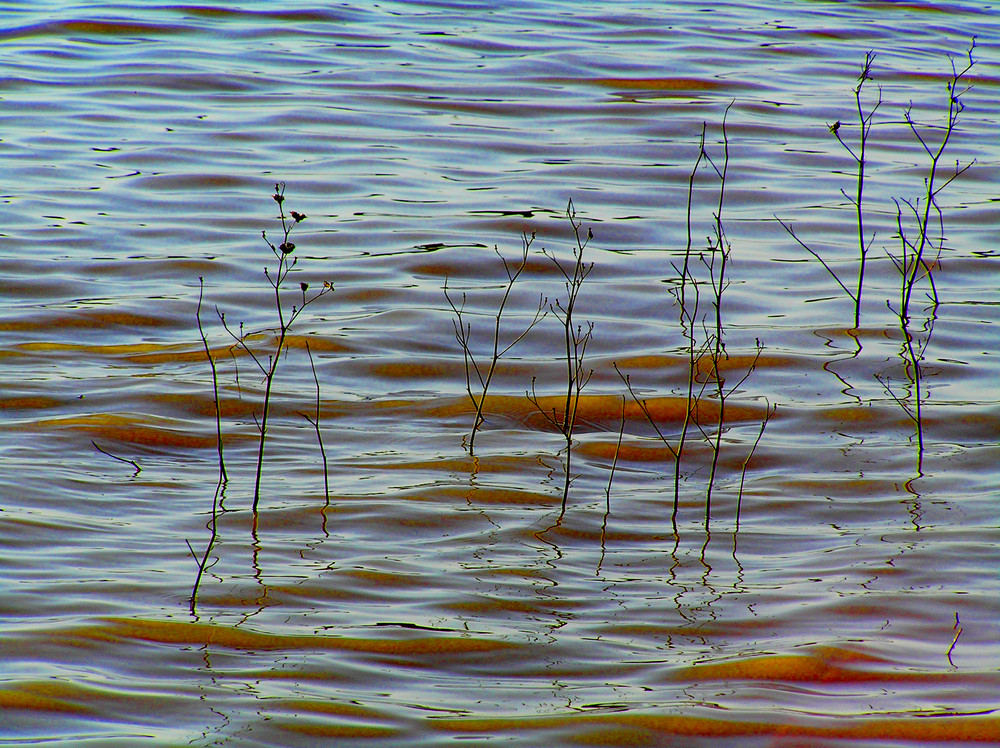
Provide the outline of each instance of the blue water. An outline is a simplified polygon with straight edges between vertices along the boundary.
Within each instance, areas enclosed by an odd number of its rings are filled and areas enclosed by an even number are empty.
[[[263,3],[177,5],[0,3],[0,694],[0,742],[68,745],[565,744],[837,745],[996,741],[998,429],[998,23],[986,3],[789,3],[768,5],[675,3]],[[567,443],[525,393],[556,399],[566,393],[559,306],[501,360],[473,452],[465,361],[443,287],[464,301],[475,356],[488,363],[505,266],[519,255],[523,232],[537,234],[503,319],[506,341],[567,292],[553,256],[568,267],[576,240],[565,210],[572,199],[594,267],[579,295],[578,324],[595,323],[566,489]],[[722,289],[727,410],[712,474],[717,422],[687,433],[674,525],[674,466],[690,349],[676,295],[688,237],[688,185],[694,164],[690,262],[700,284],[694,334],[706,346],[713,338],[715,291]],[[277,372],[258,515],[251,513],[263,377],[215,312],[268,363],[277,261],[260,236],[282,236],[272,191],[284,182],[287,207],[308,216],[290,235],[297,246],[286,310],[331,281],[335,288],[301,313]],[[940,162],[926,267],[913,297],[908,330],[920,356],[920,420],[899,317],[899,258],[911,251],[931,160],[904,114],[933,153],[947,129],[949,77],[966,66],[972,38],[974,64],[957,89],[963,107]],[[859,328],[848,293],[857,281],[856,164],[829,127],[856,149],[859,131],[853,91],[867,51],[877,53],[860,101],[871,119],[863,205],[870,247]],[[218,368],[228,481],[219,497],[213,381],[195,320],[202,277],[202,322]],[[720,178],[726,165],[722,225],[730,252],[725,283],[714,287]],[[716,381],[702,367],[695,387],[710,409]],[[322,453],[312,425],[320,382]],[[660,415],[652,427],[636,400]],[[827,265],[793,240],[778,217]]]

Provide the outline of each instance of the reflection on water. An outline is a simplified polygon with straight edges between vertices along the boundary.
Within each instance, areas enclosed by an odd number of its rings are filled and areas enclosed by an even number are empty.
[[[531,0],[511,5],[394,3],[358,7],[246,2],[242,7],[41,3],[5,10],[0,21],[2,212],[0,527],[2,569],[0,736],[69,744],[434,745],[459,739],[520,744],[738,745],[999,742],[996,603],[997,359],[995,22],[974,5],[730,5],[594,3],[575,9]],[[219,319],[270,367],[275,344],[274,257],[259,235],[279,236],[272,188],[283,180],[290,208],[309,216],[295,228],[289,306],[332,280],[336,289],[303,310],[288,333],[273,383],[258,514],[251,513],[265,377]],[[868,51],[877,52],[867,90],[880,99],[865,157],[866,277],[858,325],[849,293],[857,273],[856,163],[837,141],[858,142],[854,87]],[[480,382],[467,366],[444,287],[461,306],[470,354],[490,366],[497,312],[526,231],[536,237],[504,308],[500,344],[530,326],[541,297],[549,313],[496,362],[473,450],[469,446]],[[578,345],[588,329],[571,438],[566,440],[566,277],[576,240],[565,207],[573,200],[593,264],[574,309]],[[904,121],[906,107],[931,145],[945,132],[952,55],[959,67],[974,35],[977,59],[937,182],[976,162],[927,203],[929,155]],[[914,222],[928,206],[930,252],[914,265]],[[918,269],[911,297],[901,298],[901,267]],[[219,484],[218,415],[229,481]],[[195,322],[200,292],[205,345]]]

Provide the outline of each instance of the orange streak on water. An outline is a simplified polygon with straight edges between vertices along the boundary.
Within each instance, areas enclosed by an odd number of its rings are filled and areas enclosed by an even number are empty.
[[[79,714],[87,714],[94,711],[73,701],[81,701],[81,697],[87,694],[88,690],[76,685],[54,681],[29,681],[18,683],[13,687],[0,690],[0,710],[12,709]]]
[[[178,424],[176,429],[167,427],[167,423],[157,424],[154,419],[110,414],[94,414],[56,419],[40,420],[33,423],[37,428],[66,429],[85,432],[91,436],[123,443],[152,447],[169,447],[198,449],[215,447],[217,443],[216,437],[198,436],[191,433]]]
[[[401,732],[395,729],[377,726],[361,725],[330,725],[308,724],[300,722],[276,724],[279,729],[316,738],[333,739],[375,739],[388,740],[394,738],[401,737]]]
[[[903,673],[854,669],[840,664],[835,656],[827,657],[816,655],[775,655],[736,660],[729,662],[697,665],[685,668],[676,674],[676,679],[697,682],[708,680],[745,680],[830,683],[858,683],[876,681],[934,682],[947,679],[948,675],[937,673]],[[874,657],[870,662],[879,662]]]
[[[853,719],[839,718],[836,724],[794,724],[753,721],[722,720],[690,716],[639,714],[583,715],[528,718],[452,719],[431,720],[429,725],[454,734],[520,732],[532,730],[561,730],[573,743],[601,745],[660,745],[672,735],[711,737],[739,737],[760,736],[809,737],[819,739],[871,740],[908,740],[916,742],[953,742],[992,743],[1000,739],[1000,716],[968,716],[910,717],[871,719],[863,717]]]
[[[263,633],[214,624],[133,619],[110,618],[99,624],[76,629],[69,634],[82,642],[89,640],[96,641],[119,642],[131,639],[159,643],[182,644],[197,646],[217,646],[225,648],[256,651],[297,650],[349,651],[402,656],[456,655],[497,652],[512,648],[517,645],[476,637],[425,637],[403,640],[398,640],[309,635],[280,635]]]
[[[541,428],[545,427],[550,416],[555,422],[561,422],[566,403],[566,396],[538,396],[533,403],[527,396],[488,395],[485,400],[483,413],[503,416]],[[628,423],[647,423],[647,414],[658,424],[680,425],[684,420],[688,405],[686,397],[649,397],[642,400],[645,410],[632,399],[625,400],[625,418]],[[617,431],[622,415],[622,399],[620,395],[581,395],[576,404],[577,423],[588,423]],[[766,415],[763,407],[728,401],[726,405],[726,423],[741,421],[759,421]],[[431,414],[440,417],[469,416],[474,412],[468,399],[456,399],[433,406]],[[708,399],[693,403],[692,414],[695,420],[705,424],[718,420],[719,410],[717,403]],[[397,400],[377,401],[369,405],[379,409],[425,408],[425,401]]]
[[[56,398],[40,395],[31,396],[0,398],[0,410],[37,410],[57,407],[64,404]]]
[[[0,331],[24,332],[37,330],[46,331],[64,328],[76,329],[83,328],[99,329],[114,326],[133,328],[158,328],[171,326],[175,323],[163,317],[139,314],[120,310],[86,310],[71,314],[62,314],[0,322]]]

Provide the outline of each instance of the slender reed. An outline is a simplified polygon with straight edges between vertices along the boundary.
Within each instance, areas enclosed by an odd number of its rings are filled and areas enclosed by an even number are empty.
[[[887,302],[887,306],[898,318],[903,338],[901,353],[912,397],[912,406],[907,403],[907,398],[896,394],[888,381],[879,378],[888,393],[901,407],[915,425],[918,448],[917,474],[921,476],[924,452],[922,370],[921,366],[931,335],[939,301],[933,273],[944,248],[944,217],[938,201],[939,194],[974,164],[975,160],[963,165],[957,162],[952,172],[939,182],[942,159],[954,133],[964,106],[961,97],[971,88],[963,85],[963,80],[975,64],[973,53],[976,45],[974,37],[967,52],[967,62],[961,70],[951,60],[952,74],[947,83],[948,109],[943,127],[934,128],[943,132],[936,146],[929,141],[930,127],[920,128],[913,119],[912,104],[904,112],[904,120],[930,160],[921,197],[914,201],[895,199],[898,237],[900,244],[900,255],[888,254],[900,275],[900,295],[897,309]],[[922,336],[913,331],[911,323],[913,292],[922,281],[926,281],[927,295],[930,305]],[[912,215],[913,233],[908,232],[903,213]],[[932,217],[938,231],[937,240],[932,235]]]
[[[330,500],[328,464],[320,427],[321,411],[321,402],[320,385],[312,353],[307,340],[305,346],[309,360],[315,387],[315,396],[314,413],[310,415],[300,411],[300,415],[308,421],[314,428],[320,453],[322,458],[326,507],[328,507]]]
[[[579,323],[575,319],[576,306],[582,286],[595,265],[584,261],[584,253],[594,234],[589,228],[585,239],[581,234],[582,224],[577,218],[574,204],[571,198],[567,203],[566,215],[574,231],[573,261],[570,266],[565,265],[555,256],[543,251],[552,261],[563,277],[566,296],[564,303],[558,299],[549,305],[549,309],[559,321],[563,329],[564,345],[564,357],[566,368],[566,395],[561,415],[556,408],[548,410],[541,406],[536,391],[536,378],[532,377],[531,390],[526,393],[529,400],[564,438],[566,442],[565,480],[562,507],[565,511],[571,477],[572,442],[580,396],[594,372],[585,368],[586,350],[593,334],[594,326],[593,322]]]
[[[674,456],[674,497],[672,513],[672,523],[676,535],[680,490],[681,463],[696,403],[694,390],[701,356],[700,347],[696,342],[696,324],[700,303],[700,289],[693,275],[691,266],[693,242],[692,225],[692,212],[694,185],[697,173],[706,154],[705,139],[707,124],[703,122],[698,154],[688,180],[686,216],[686,244],[682,268],[673,267],[679,272],[680,278],[677,290],[677,299],[679,311],[679,323],[686,340],[688,370],[687,375],[686,406],[678,443]],[[689,288],[693,299],[689,302]]]
[[[606,489],[606,518],[610,511],[610,506],[611,490],[617,465],[625,428],[626,400],[622,395],[622,406],[620,422],[620,428],[613,460],[609,473],[608,483]]]
[[[877,100],[867,111],[862,101],[862,93],[866,82],[872,80],[872,67],[877,55],[871,50],[866,55],[854,92],[858,126],[858,145],[853,149],[842,137],[842,124],[840,120],[829,126],[829,130],[857,164],[856,188],[853,197],[841,188],[841,193],[855,209],[859,259],[856,289],[849,288],[829,263],[816,251],[796,235],[793,227],[775,216],[784,229],[799,245],[820,262],[854,304],[854,330],[859,329],[867,257],[876,235],[873,231],[870,238],[866,237],[865,215],[863,205],[865,186],[868,144],[874,116],[883,102],[881,86],[879,87]]]
[[[455,337],[463,352],[466,376],[466,390],[475,410],[475,417],[469,440],[469,451],[473,452],[477,433],[485,421],[483,413],[487,395],[500,359],[519,343],[547,314],[545,307],[548,300],[541,295],[535,313],[527,325],[505,345],[501,346],[501,324],[503,315],[515,284],[527,266],[530,249],[535,237],[534,231],[530,236],[526,232],[522,234],[522,251],[519,262],[513,264],[506,259],[495,245],[494,251],[501,259],[508,281],[494,318],[491,360],[484,375],[472,349],[472,326],[465,318],[467,296],[463,291],[461,304],[457,306],[450,294],[446,278],[444,286],[444,295],[455,316],[453,323]],[[473,372],[478,381],[480,394],[477,398],[473,390]]]
[[[777,405],[771,405],[768,401],[758,434],[749,452],[742,465],[740,482],[737,497],[737,504],[735,522],[735,532],[738,534],[741,514],[741,508],[747,470],[750,462],[763,436],[765,430],[771,418],[777,410]]]
[[[859,130],[859,141],[856,152],[844,141],[840,133],[840,121],[829,127],[839,142],[857,163],[857,171],[856,192],[854,197],[848,196],[845,190],[840,191],[855,207],[859,255],[857,289],[853,297],[855,305],[854,329],[860,328],[860,317],[867,255],[875,238],[875,232],[866,240],[863,205],[867,145],[873,118],[882,103],[882,92],[880,87],[876,103],[866,112],[861,101],[862,89],[867,81],[872,80],[871,71],[876,55],[872,50],[866,53],[865,60],[854,91]]]
[[[219,397],[218,374],[216,365],[204,331],[200,315],[203,301],[204,282],[203,277],[199,277],[199,294],[196,315],[198,330],[212,374],[213,394],[213,399],[215,410],[217,434],[217,450],[219,461],[219,468],[220,482],[225,483],[229,480],[225,464],[221,417],[221,409]]]
[[[710,337],[712,341],[708,354],[711,365],[711,376],[716,385],[718,412],[715,436],[711,443],[713,454],[706,494],[706,527],[710,519],[712,494],[716,478],[721,447],[721,438],[725,421],[725,406],[726,402],[725,379],[719,367],[723,359],[729,359],[725,346],[722,303],[724,293],[729,284],[726,274],[731,247],[726,237],[723,221],[723,212],[729,163],[729,142],[726,124],[732,102],[726,109],[721,126],[721,133],[723,141],[723,159],[720,167],[706,152],[705,158],[715,171],[719,181],[717,209],[714,214],[714,237],[710,238],[708,249],[708,259],[701,260],[708,270],[710,286],[713,294],[714,330]],[[758,340],[758,358],[760,354],[760,345]],[[718,269],[716,272],[716,258],[718,258]]]
[[[963,631],[963,630],[958,613],[956,611],[955,616],[955,623],[953,629],[955,633],[946,654],[948,660],[952,667],[956,667],[952,659],[952,654]]]
[[[711,158],[705,146],[706,124],[702,129],[698,154],[688,180],[687,239],[682,267],[673,266],[679,277],[674,291],[679,309],[679,323],[684,337],[687,359],[686,405],[678,443],[673,447],[653,416],[646,401],[637,394],[628,376],[614,366],[630,395],[673,458],[674,468],[674,498],[671,522],[676,536],[683,457],[692,426],[698,429],[702,438],[711,448],[712,456],[705,494],[705,524],[709,528],[713,492],[718,476],[723,434],[726,426],[726,404],[728,399],[753,373],[763,350],[761,342],[756,340],[756,354],[736,384],[727,384],[722,365],[729,357],[725,344],[723,297],[730,282],[727,275],[731,247],[727,239],[723,219],[729,162],[729,141],[726,124],[731,103],[726,110],[721,127],[723,154],[720,164]],[[692,232],[693,194],[698,170],[707,162],[718,178],[718,194],[713,213],[713,232],[705,249],[694,256]],[[709,433],[698,416],[707,391],[711,394],[717,411],[714,433]],[[703,286],[711,291],[711,312],[702,308],[701,295]],[[708,371],[705,377],[700,376],[706,359]]]
[[[616,470],[625,428],[626,412],[626,399],[623,394],[619,433],[611,468],[610,466],[608,482],[605,492],[606,498],[606,506],[602,521],[601,536],[601,555],[595,573],[599,574],[603,565],[604,560],[606,553],[606,545],[607,525],[611,510],[611,492]]]
[[[200,558],[189,540],[184,540],[192,556],[198,564],[198,570],[189,601],[189,608],[192,616],[197,617],[197,597],[204,574],[215,562],[209,563],[210,555],[218,540],[218,525],[217,521],[219,512],[222,508],[226,483],[221,474],[215,490],[211,517],[208,523],[210,535],[204,551]]]
[[[235,347],[246,352],[262,374],[265,388],[260,420],[258,424],[259,438],[253,504],[252,508],[255,515],[258,508],[262,470],[267,432],[272,390],[278,366],[290,328],[307,306],[333,290],[332,282],[324,282],[322,289],[308,296],[309,283],[303,282],[299,284],[301,295],[299,303],[286,310],[281,293],[283,284],[297,264],[297,258],[291,257],[296,245],[289,240],[291,231],[307,217],[295,211],[284,212],[284,183],[277,183],[272,198],[279,205],[279,216],[283,236],[277,246],[269,240],[266,231],[262,231],[262,238],[278,261],[278,265],[274,276],[265,265],[264,274],[274,291],[274,302],[278,325],[275,348],[264,357],[266,352],[256,349],[250,342],[250,335],[244,333],[241,323],[239,335],[231,329],[226,321],[224,313],[219,312],[220,319],[225,329],[235,341]]]
[[[964,165],[956,163],[954,171],[941,185],[936,182],[945,151],[950,142],[964,106],[961,97],[972,87],[968,86],[959,91],[962,80],[976,63],[972,55],[976,45],[974,37],[967,53],[967,64],[960,71],[952,60],[952,76],[947,84],[949,106],[941,139],[937,146],[933,146],[914,121],[912,115],[912,103],[904,113],[905,121],[930,160],[923,197],[914,204],[906,202],[913,211],[916,221],[916,236],[913,242],[908,242],[905,236],[901,237],[903,244],[911,249],[909,260],[902,267],[903,280],[900,303],[900,314],[906,314],[913,289],[924,272],[929,276],[930,266],[925,260],[925,250],[934,243],[930,235],[931,210],[937,210],[940,217],[937,199],[939,194],[974,164],[974,160]]]
[[[142,470],[141,466],[133,460],[115,455],[99,446],[94,440],[90,441],[97,451],[118,461],[129,464],[135,468],[135,472],[133,474],[133,478],[139,475]]]

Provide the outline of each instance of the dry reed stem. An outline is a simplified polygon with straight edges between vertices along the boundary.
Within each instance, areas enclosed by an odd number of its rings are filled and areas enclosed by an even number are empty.
[[[695,397],[694,388],[700,362],[703,353],[696,344],[696,325],[700,304],[700,290],[697,282],[692,273],[691,264],[693,245],[692,218],[694,185],[697,173],[706,154],[705,143],[707,123],[703,123],[699,144],[699,152],[689,176],[686,209],[686,243],[683,266],[680,270],[680,283],[677,294],[679,310],[679,323],[685,334],[688,356],[687,405],[677,448],[674,454],[674,497],[671,521],[676,536],[679,505],[681,463],[691,423],[692,413],[704,388]],[[690,310],[688,306],[688,289],[689,283],[694,297]]]
[[[193,617],[197,617],[197,596],[205,571],[213,565],[208,563],[209,557],[217,541],[218,535],[217,517],[223,501],[226,483],[220,475],[216,488],[213,500],[212,514],[207,526],[210,532],[210,536],[204,552],[199,560],[189,540],[185,539],[188,548],[198,564],[198,570],[189,601],[189,608]]]
[[[741,515],[741,508],[747,470],[750,462],[763,436],[765,430],[771,418],[777,410],[777,404],[772,406],[769,402],[758,434],[747,456],[742,465],[740,482],[737,497],[737,504],[735,520],[735,532],[738,534]]]
[[[593,263],[584,263],[584,253],[593,236],[592,230],[588,229],[586,240],[581,235],[582,222],[577,220],[575,206],[571,198],[567,204],[566,215],[573,229],[575,243],[572,249],[573,261],[569,269],[558,258],[543,250],[563,277],[566,294],[565,303],[557,299],[549,305],[549,309],[559,320],[563,328],[564,346],[564,357],[566,365],[566,397],[561,419],[555,407],[550,412],[541,406],[539,397],[536,392],[536,378],[532,377],[531,390],[525,394],[539,412],[562,434],[566,442],[565,479],[561,511],[565,512],[571,478],[572,442],[580,396],[593,374],[593,370],[586,370],[584,364],[587,348],[593,334],[594,323],[578,324],[575,319],[576,306],[582,285],[594,267]]]
[[[325,495],[325,508],[329,507],[330,500],[328,464],[320,426],[321,412],[321,402],[320,385],[312,353],[308,341],[305,341],[305,347],[309,360],[315,387],[315,403],[313,416],[300,412],[301,416],[307,420],[314,428],[320,453],[322,457]],[[325,524],[326,516],[324,512],[324,532],[326,532]]]
[[[138,463],[132,460],[115,455],[99,446],[94,440],[90,441],[97,451],[118,461],[132,465],[136,469],[132,477],[135,477],[141,473],[142,469]]]
[[[472,326],[464,318],[467,295],[463,292],[461,305],[456,305],[450,295],[446,278],[444,286],[444,295],[455,316],[453,323],[455,337],[463,352],[466,376],[466,390],[475,410],[474,424],[469,439],[469,451],[473,452],[477,433],[485,421],[483,410],[488,392],[500,359],[519,343],[546,315],[545,305],[548,299],[540,295],[538,306],[529,324],[508,343],[501,348],[501,327],[502,317],[515,284],[527,266],[529,251],[535,237],[535,233],[529,234],[522,232],[522,252],[519,264],[512,266],[495,245],[493,250],[501,260],[508,280],[494,319],[494,324],[491,360],[484,376],[472,349]],[[481,394],[477,399],[473,391],[472,372],[475,372]]]
[[[898,238],[900,242],[900,255],[888,254],[900,274],[900,296],[897,310],[887,301],[887,307],[897,315],[903,337],[901,355],[913,399],[912,407],[907,402],[908,397],[897,395],[888,380],[877,377],[888,393],[900,406],[915,425],[918,448],[917,476],[922,475],[924,444],[922,416],[923,401],[921,364],[930,341],[939,302],[932,270],[938,263],[944,247],[944,216],[937,200],[940,193],[974,164],[975,160],[963,165],[956,162],[954,171],[941,184],[937,183],[942,159],[953,135],[964,106],[961,98],[971,87],[959,89],[963,79],[976,63],[973,57],[976,42],[974,37],[967,52],[967,64],[961,70],[951,61],[952,75],[947,84],[949,106],[944,125],[939,128],[943,133],[937,145],[933,146],[912,117],[912,103],[904,112],[905,121],[929,159],[928,172],[925,178],[923,194],[915,201],[895,198]],[[923,327],[925,333],[921,338],[911,330],[911,305],[915,288],[923,280],[927,280],[928,315]],[[915,236],[911,238],[904,224],[904,204],[913,218]],[[931,236],[932,210],[938,226],[938,237],[936,241]],[[929,251],[935,251],[933,259],[926,258]]]
[[[225,465],[223,440],[221,420],[221,409],[219,399],[218,377],[217,368],[204,331],[200,315],[203,301],[204,282],[203,277],[199,277],[199,294],[196,312],[196,317],[199,334],[211,369],[213,389],[213,399],[216,417],[217,439],[217,450],[219,462],[220,481],[224,483],[228,481],[228,475]]]
[[[849,288],[829,263],[816,251],[796,235],[792,226],[775,216],[776,220],[799,245],[820,262],[854,304],[854,329],[859,329],[867,256],[876,236],[875,231],[867,240],[863,206],[865,186],[868,144],[874,116],[883,102],[881,86],[878,90],[878,99],[872,107],[866,111],[862,102],[862,92],[866,82],[873,79],[871,73],[876,54],[870,50],[866,55],[854,92],[856,113],[859,131],[857,151],[846,142],[841,133],[843,123],[839,120],[828,128],[857,165],[856,191],[853,196],[847,194],[846,190],[841,189],[841,193],[855,209],[859,258],[856,291]],[[859,346],[861,341],[855,338]]]
[[[721,438],[724,427],[726,398],[725,381],[720,369],[720,362],[729,356],[725,348],[722,304],[724,292],[729,284],[726,275],[728,259],[732,249],[726,237],[723,221],[723,217],[729,161],[729,140],[726,126],[728,114],[733,104],[729,104],[725,111],[721,126],[721,133],[723,141],[723,158],[721,167],[717,165],[708,153],[704,153],[705,159],[712,167],[719,179],[719,192],[717,208],[714,214],[714,237],[710,239],[708,249],[708,261],[702,255],[702,262],[708,270],[710,287],[713,295],[714,323],[714,332],[705,338],[713,340],[708,353],[712,367],[711,375],[716,384],[716,394],[719,406],[715,437],[709,440],[713,453],[706,493],[705,525],[707,530],[711,516],[711,505],[721,449]],[[720,259],[716,276],[716,257]],[[750,370],[752,371],[757,359],[755,358]],[[761,350],[758,340],[758,359]]]
[[[272,198],[278,205],[283,237],[277,246],[269,240],[265,231],[261,231],[262,238],[278,261],[278,266],[274,277],[265,265],[264,274],[274,292],[274,302],[278,323],[277,338],[273,352],[269,353],[265,365],[262,352],[254,349],[249,343],[250,333],[244,333],[242,322],[238,336],[229,326],[222,311],[218,313],[225,330],[235,341],[234,346],[245,351],[262,374],[265,388],[260,420],[257,422],[259,437],[252,511],[256,514],[259,502],[262,470],[270,409],[271,395],[279,360],[285,347],[285,340],[292,325],[307,306],[333,290],[333,284],[325,282],[322,288],[311,296],[307,295],[309,283],[300,282],[301,302],[286,311],[281,298],[282,285],[297,264],[297,258],[291,257],[296,245],[288,240],[293,228],[307,217],[293,210],[286,214],[284,208],[284,183],[276,183]]]

